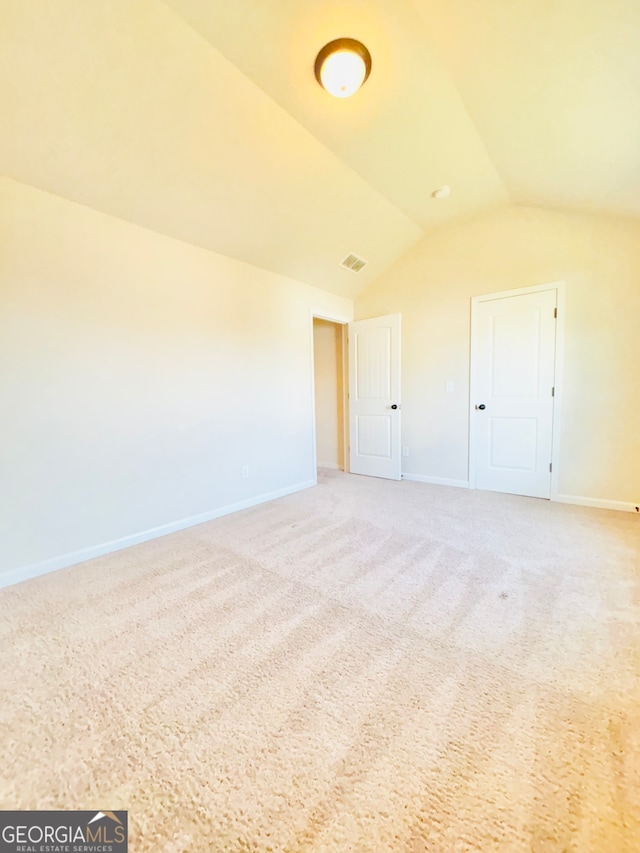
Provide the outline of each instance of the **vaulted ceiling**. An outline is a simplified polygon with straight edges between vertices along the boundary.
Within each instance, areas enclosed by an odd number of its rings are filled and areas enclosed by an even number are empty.
[[[505,201],[640,217],[640,4],[635,0],[214,0],[6,0],[0,3],[0,170],[6,175],[151,229],[350,297],[365,287],[428,230],[447,220],[467,218]],[[366,43],[373,57],[372,75],[359,93],[347,100],[332,99],[315,81],[312,62],[324,43],[346,34]],[[358,276],[340,267],[339,260],[352,251],[369,262]],[[438,202],[430,193],[444,183],[453,187],[450,198]]]

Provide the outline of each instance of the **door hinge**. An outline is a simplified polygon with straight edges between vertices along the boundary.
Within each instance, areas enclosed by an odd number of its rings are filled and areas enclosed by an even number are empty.
[[[557,308],[558,307],[554,308],[554,319],[557,319]]]
[[[552,397],[555,397],[555,387],[552,387],[551,394]]]
[[[551,474],[552,470],[552,463],[549,463],[549,471]]]

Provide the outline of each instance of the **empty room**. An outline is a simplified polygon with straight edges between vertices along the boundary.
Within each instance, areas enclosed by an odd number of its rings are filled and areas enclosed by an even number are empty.
[[[622,0],[0,0],[0,853],[348,853],[636,853],[640,843],[640,3]]]

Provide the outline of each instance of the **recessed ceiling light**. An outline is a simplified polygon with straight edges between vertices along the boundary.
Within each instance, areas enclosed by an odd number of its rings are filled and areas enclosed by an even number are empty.
[[[431,194],[433,198],[437,199],[441,199],[448,198],[451,193],[451,189],[449,185],[444,185],[434,190]]]
[[[363,84],[367,79],[370,73],[372,64],[371,56],[367,48],[360,42],[351,38],[340,38],[326,44],[318,54],[315,63],[315,76],[322,87],[333,96],[340,98],[345,98],[354,94]]]

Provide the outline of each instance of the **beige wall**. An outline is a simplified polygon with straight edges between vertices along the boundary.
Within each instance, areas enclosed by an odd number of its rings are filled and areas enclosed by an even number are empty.
[[[0,179],[0,379],[0,583],[18,569],[51,560],[51,568],[100,545],[311,482],[314,477],[311,312],[350,319],[351,302],[254,267],[154,233],[8,179]],[[249,478],[240,476],[244,465],[249,467]]]
[[[403,322],[403,444],[410,447],[410,456],[403,460],[406,473],[462,481],[468,479],[468,409],[470,302],[472,296],[560,280],[566,281],[564,398],[559,493],[582,498],[638,503],[640,499],[640,225],[629,220],[565,214],[537,209],[508,207],[461,225],[440,228],[425,238],[356,300],[356,319],[401,311]],[[454,394],[444,391],[447,379],[455,382]]]
[[[314,361],[317,462],[320,467],[344,468],[344,429],[343,400],[342,343],[342,327],[338,324],[314,318]]]

